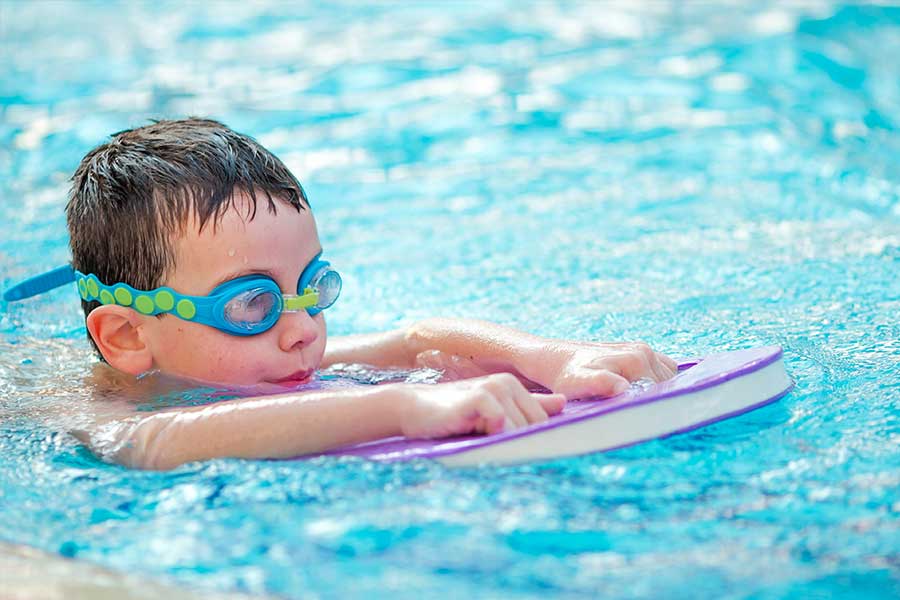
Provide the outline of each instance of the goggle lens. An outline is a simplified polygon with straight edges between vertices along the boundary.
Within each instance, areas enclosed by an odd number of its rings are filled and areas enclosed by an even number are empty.
[[[336,301],[340,294],[342,287],[342,280],[338,272],[329,267],[325,267],[315,274],[308,285],[318,292],[319,296],[318,301],[315,308],[320,311],[330,307]]]
[[[281,297],[271,290],[261,289],[251,289],[240,293],[228,301],[224,307],[223,316],[232,326],[244,331],[251,332],[259,330],[261,325],[276,321],[281,311]]]

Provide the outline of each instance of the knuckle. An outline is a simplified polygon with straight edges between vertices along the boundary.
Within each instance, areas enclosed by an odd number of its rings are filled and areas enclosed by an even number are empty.
[[[655,354],[650,345],[644,342],[636,342],[634,345],[636,351],[637,351],[647,358],[654,358]]]
[[[511,384],[519,381],[516,377],[510,373],[506,372],[498,373],[491,376],[496,382],[507,385]]]
[[[500,402],[491,394],[483,394],[478,396],[476,403],[480,411],[484,414],[490,414],[502,409]]]
[[[480,410],[486,403],[490,401],[491,397],[490,395],[480,391],[476,391],[468,395],[463,405],[467,410]]]
[[[620,358],[621,365],[628,371],[639,371],[643,369],[646,363],[645,359],[641,354],[632,352],[624,355]]]

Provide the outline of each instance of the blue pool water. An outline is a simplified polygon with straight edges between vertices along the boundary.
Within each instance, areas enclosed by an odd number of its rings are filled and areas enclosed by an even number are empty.
[[[0,539],[202,590],[266,593],[292,598],[357,596],[538,598],[591,596],[647,598],[895,597],[900,594],[900,283],[900,8],[814,1],[717,5],[709,3],[412,3],[211,4],[0,2],[0,287],[68,259],[63,212],[68,178],[84,153],[111,133],[157,117],[212,116],[255,136],[284,159],[307,188],[329,257],[345,274],[345,295],[328,316],[331,334],[384,330],[432,315],[480,317],[551,336],[601,340],[641,339],[676,357],[779,343],[797,388],[773,406],[691,433],[606,454],[505,468],[448,469],[427,461],[387,465],[332,458],[301,462],[219,460],[162,473],[131,471],[98,461],[65,432],[67,416],[88,402],[80,383],[92,361],[74,291],[58,291],[31,302],[0,307]]]

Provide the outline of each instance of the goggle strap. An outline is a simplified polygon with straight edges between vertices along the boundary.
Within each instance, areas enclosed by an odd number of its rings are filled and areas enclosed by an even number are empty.
[[[121,282],[110,286],[100,283],[95,275],[88,275],[75,271],[80,296],[87,301],[97,301],[103,304],[112,304],[132,308],[143,315],[152,316],[165,313],[171,313],[185,320],[191,321],[200,319],[210,311],[211,303],[207,298],[182,295],[169,288],[163,287],[148,291],[139,290]]]
[[[64,265],[47,272],[32,277],[6,290],[3,295],[3,300],[9,302],[21,300],[49,291],[75,281],[75,272],[71,265]]]
[[[284,295],[283,300],[284,304],[283,308],[283,312],[296,312],[303,311],[316,306],[319,300],[319,295],[317,291],[312,288],[307,287],[302,295]]]

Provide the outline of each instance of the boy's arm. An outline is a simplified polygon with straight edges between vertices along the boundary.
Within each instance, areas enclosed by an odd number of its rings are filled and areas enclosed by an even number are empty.
[[[444,367],[450,366],[450,357],[455,357],[455,362],[479,375],[497,372],[510,372],[530,381],[517,366],[531,355],[540,351],[546,341],[536,336],[492,323],[466,319],[430,319],[418,322],[408,328],[379,333],[334,337],[328,339],[322,366],[326,367],[336,363],[365,364],[383,368],[410,368],[434,366],[446,356]]]
[[[186,462],[222,457],[253,458],[286,458],[365,440],[397,435],[396,421],[385,398],[392,392],[386,387],[352,389],[335,393],[316,393],[231,400],[205,406],[175,409],[108,422],[90,432],[79,432],[75,435],[104,458],[131,467],[149,469],[169,469]]]
[[[232,400],[206,406],[179,409],[110,421],[89,431],[74,432],[76,436],[103,457],[131,467],[154,469],[169,469],[186,462],[222,457],[253,458],[285,458],[326,451],[341,446],[399,435],[410,437],[441,437],[465,433],[491,433],[544,420],[561,411],[565,400],[561,395],[531,394],[513,377],[495,375],[468,382],[434,385],[390,385]]]
[[[627,389],[629,382],[644,378],[661,381],[671,378],[677,371],[677,363],[642,343],[594,343],[543,338],[492,323],[466,319],[429,319],[415,324],[406,329],[380,334],[373,334],[329,339],[323,366],[338,363],[362,363],[380,367],[432,367],[449,371],[450,376],[471,377],[488,373],[509,372],[527,382],[532,382],[570,398],[593,396],[611,396]]]

